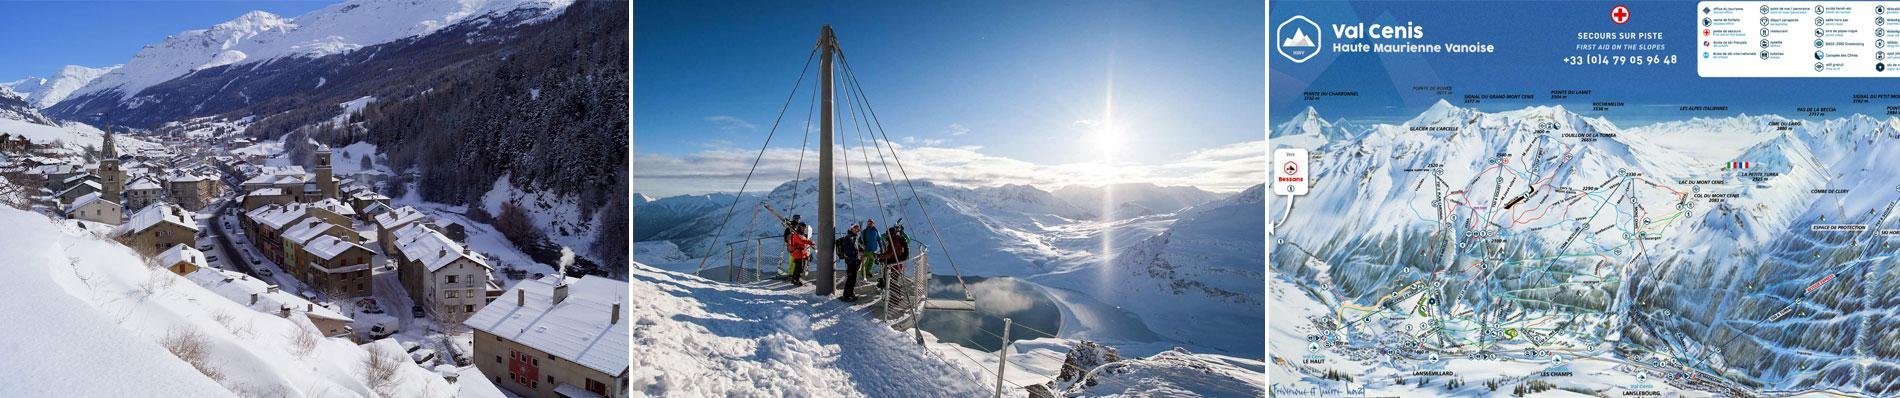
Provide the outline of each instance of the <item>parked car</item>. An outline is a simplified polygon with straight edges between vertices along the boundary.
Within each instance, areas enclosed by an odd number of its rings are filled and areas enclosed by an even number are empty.
[[[424,311],[422,306],[418,305],[412,305],[412,316],[415,318],[420,318],[424,317]]]
[[[204,244],[206,245],[202,245],[198,248],[201,250],[207,251],[212,250],[212,249],[214,245],[210,244]]]
[[[421,348],[419,344],[415,342],[411,341],[412,342],[402,342],[401,345],[407,353],[413,353]]]
[[[379,303],[372,297],[365,297],[356,301],[355,306],[364,313],[380,314],[384,312],[380,307]]]
[[[255,258],[251,258],[253,259],[250,259],[250,263],[254,265],[261,265],[261,261]],[[264,271],[260,269],[260,273]]]
[[[274,275],[269,269],[263,268],[257,268],[256,271],[258,274],[264,277],[270,277]],[[253,260],[253,264],[257,264],[257,260]]]
[[[209,262],[217,262],[220,258],[216,256],[206,256],[206,261]]]
[[[436,352],[432,349],[428,349],[424,348],[411,353],[410,354],[415,363],[422,364],[432,361],[436,358]]]
[[[453,344],[449,344],[447,348],[449,352],[449,355],[457,366],[467,366],[472,365],[472,359],[468,353],[463,350],[461,346]]]
[[[369,332],[368,331],[370,339],[380,339],[388,337],[396,333],[398,331],[393,327],[387,327],[381,324],[373,325]]]

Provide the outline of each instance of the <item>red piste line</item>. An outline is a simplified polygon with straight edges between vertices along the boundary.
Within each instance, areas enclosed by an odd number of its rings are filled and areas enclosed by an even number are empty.
[[[1834,279],[1836,275],[1835,274],[1831,274],[1818,281],[1809,286],[1806,290],[1806,293],[1812,293],[1820,287],[1826,283]]]

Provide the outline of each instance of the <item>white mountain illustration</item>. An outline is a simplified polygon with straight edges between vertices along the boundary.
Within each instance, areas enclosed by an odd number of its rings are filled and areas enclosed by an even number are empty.
[[[1295,28],[1295,33],[1283,40],[1281,44],[1284,47],[1312,47],[1316,45],[1311,38],[1304,34],[1303,30]]]

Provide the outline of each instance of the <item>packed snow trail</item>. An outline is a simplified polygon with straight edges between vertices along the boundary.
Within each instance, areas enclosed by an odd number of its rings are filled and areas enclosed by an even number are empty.
[[[721,284],[686,274],[660,270],[635,262],[630,273],[633,331],[633,389],[636,394],[654,396],[756,396],[821,397],[897,396],[918,397],[978,397],[992,394],[980,381],[988,379],[981,369],[968,368],[937,356],[904,335],[874,320],[869,314],[872,299],[849,303],[811,294],[810,288],[787,290]]]

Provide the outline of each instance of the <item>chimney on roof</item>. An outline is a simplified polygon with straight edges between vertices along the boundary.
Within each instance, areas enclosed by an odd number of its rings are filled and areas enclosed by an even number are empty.
[[[314,304],[310,303],[306,303],[306,312],[313,312],[314,308]]]
[[[520,307],[525,306],[525,289],[519,288],[515,291],[517,291],[517,306]]]
[[[553,290],[553,304],[558,304],[568,297],[568,286],[565,282],[565,276],[560,275],[556,275],[557,278],[561,278],[563,282],[555,286]]]
[[[620,302],[615,302],[612,306],[610,311],[610,325],[616,325],[620,317]]]
[[[446,257],[446,249],[444,248],[439,248],[438,251],[438,257]]]
[[[259,295],[256,293],[251,293],[250,296],[250,305],[255,305],[258,301]]]

